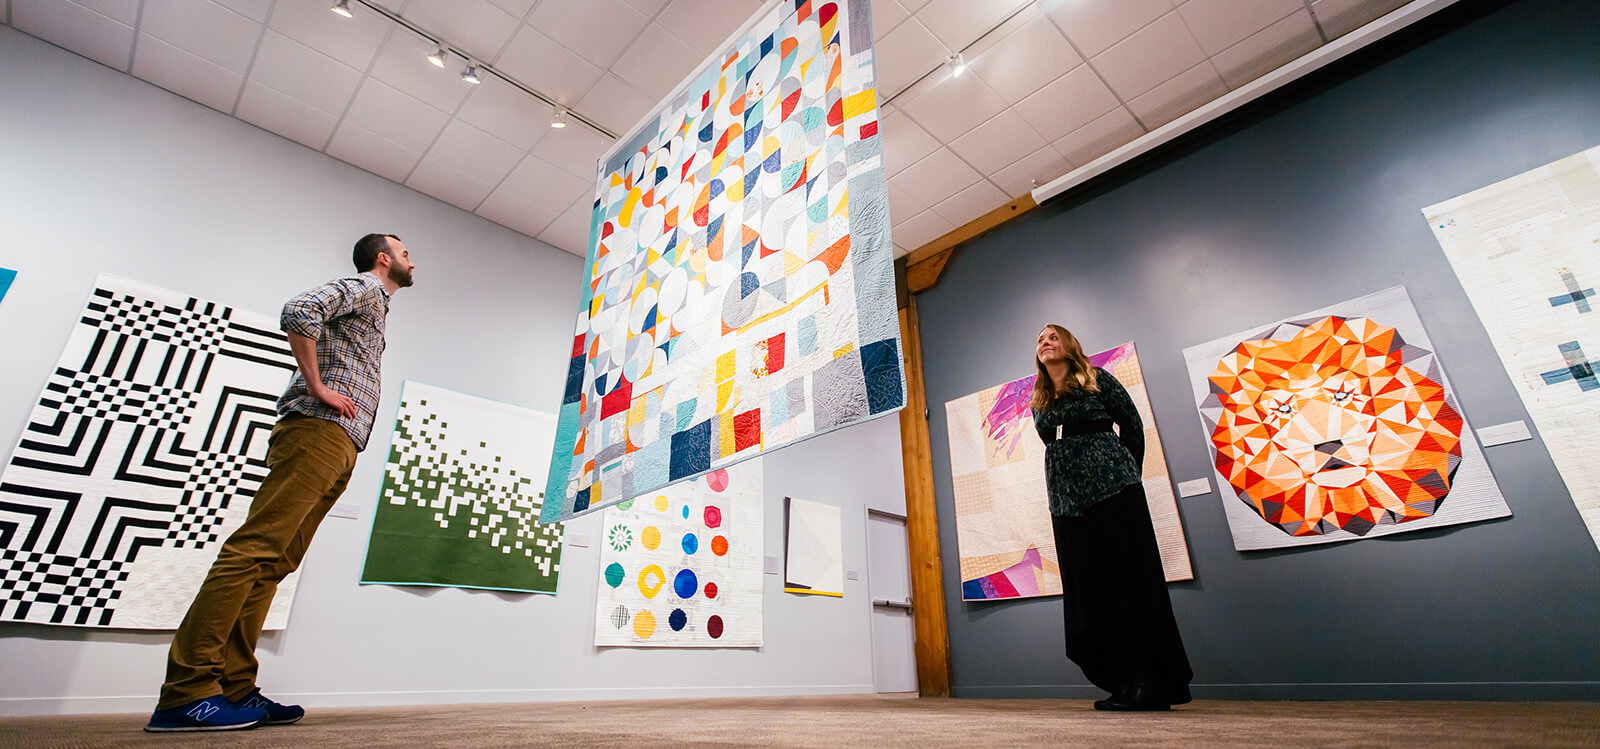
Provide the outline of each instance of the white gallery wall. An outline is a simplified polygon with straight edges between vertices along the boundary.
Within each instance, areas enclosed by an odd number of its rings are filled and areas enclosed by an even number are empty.
[[[98,273],[115,274],[274,316],[288,296],[351,271],[348,248],[366,231],[392,232],[403,237],[417,266],[415,286],[396,295],[389,315],[384,394],[371,446],[361,457],[343,503],[359,506],[359,519],[326,519],[306,560],[288,629],[262,638],[262,686],[269,695],[314,706],[726,696],[871,692],[873,683],[864,527],[865,507],[904,511],[898,423],[892,417],[814,439],[766,458],[766,553],[782,553],[782,497],[793,496],[843,507],[845,568],[861,572],[841,599],[783,594],[779,575],[765,575],[765,646],[758,650],[595,649],[592,644],[598,549],[566,546],[558,596],[357,585],[400,386],[407,379],[554,412],[564,380],[581,261],[574,256],[0,25],[0,265],[20,272],[0,307],[0,457],[9,457]],[[162,679],[169,634],[0,623],[0,715],[148,711]],[[567,535],[600,539],[598,514],[568,523]]]

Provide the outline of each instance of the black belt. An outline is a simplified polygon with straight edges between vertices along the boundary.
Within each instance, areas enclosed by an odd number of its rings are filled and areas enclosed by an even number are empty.
[[[1055,432],[1055,438],[1044,440],[1048,442],[1058,441],[1066,436],[1079,436],[1104,432],[1114,432],[1113,426],[1114,422],[1110,418],[1067,425],[1057,425]]]

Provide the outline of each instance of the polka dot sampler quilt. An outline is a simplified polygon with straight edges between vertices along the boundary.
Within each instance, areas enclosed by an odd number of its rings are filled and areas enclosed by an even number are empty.
[[[1510,512],[1405,288],[1400,286],[1185,349],[1184,354],[1236,550],[1251,550],[1345,541],[1509,516]]]
[[[761,647],[763,640],[763,608],[764,491],[761,459],[754,459],[609,506],[603,510],[600,541],[600,580],[596,606],[595,645],[646,647]]]
[[[274,318],[131,280],[100,274],[0,478],[0,620],[76,626],[140,629],[176,629],[226,537],[242,523],[266,471],[267,442],[276,419],[275,406],[296,365]],[[299,574],[294,573],[280,583],[266,619],[267,630],[285,627]]]
[[[716,59],[666,104],[598,177],[585,275],[542,517],[547,522],[575,516],[731,465],[802,440],[898,410],[905,396],[872,57],[869,5],[861,0],[779,3],[726,45]]]

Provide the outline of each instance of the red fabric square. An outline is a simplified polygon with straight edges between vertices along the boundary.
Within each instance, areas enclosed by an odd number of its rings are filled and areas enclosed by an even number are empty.
[[[876,135],[878,131],[878,123],[874,121],[861,126],[860,129],[860,139],[866,139]]]
[[[784,347],[785,343],[785,333],[779,333],[767,340],[766,369],[769,375],[780,371],[785,363]]]
[[[602,396],[602,402],[601,419],[607,418],[617,413],[626,411],[631,406],[631,383],[626,378],[622,378],[619,386],[610,393]]]
[[[742,451],[749,447],[759,445],[761,441],[761,426],[759,410],[752,410],[734,416],[735,451]]]

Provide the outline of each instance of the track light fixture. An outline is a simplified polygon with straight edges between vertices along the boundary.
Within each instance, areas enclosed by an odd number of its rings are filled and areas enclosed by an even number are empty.
[[[349,0],[338,0],[331,8],[332,12],[346,18],[353,18],[353,14],[349,7]]]
[[[437,67],[444,68],[447,54],[445,49],[442,45],[438,45],[427,57],[428,61]]]
[[[476,66],[469,63],[461,75],[462,80],[468,84],[475,85],[481,83],[481,79],[478,74]]]
[[[550,127],[558,129],[567,127],[567,110],[563,109],[557,109],[554,113],[550,122]]]
[[[950,68],[952,78],[958,78],[966,71],[966,63],[962,54],[958,52],[950,58],[947,63]]]

